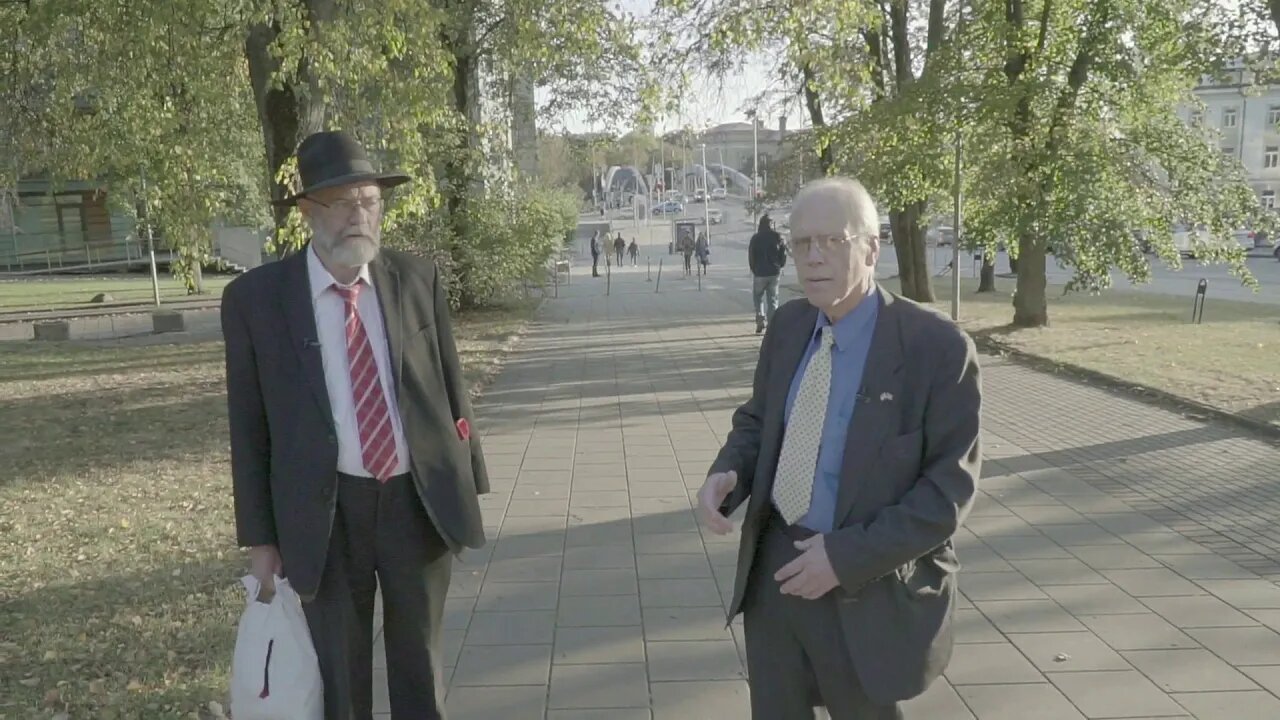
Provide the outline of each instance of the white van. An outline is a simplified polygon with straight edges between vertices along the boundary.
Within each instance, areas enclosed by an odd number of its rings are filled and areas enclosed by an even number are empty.
[[[1188,259],[1196,257],[1194,246],[1197,238],[1205,238],[1204,242],[1209,240],[1207,236],[1209,231],[1206,225],[1198,224],[1193,231],[1181,222],[1173,226],[1172,231],[1173,244],[1181,256]],[[1237,230],[1232,232],[1232,241],[1247,250],[1251,250],[1254,246],[1254,233],[1246,230]]]

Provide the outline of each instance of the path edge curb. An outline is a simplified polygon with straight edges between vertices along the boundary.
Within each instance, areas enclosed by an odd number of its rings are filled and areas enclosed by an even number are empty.
[[[1006,358],[1038,372],[1065,376],[1078,382],[1084,382],[1110,390],[1124,392],[1130,397],[1140,402],[1201,420],[1203,416],[1227,423],[1252,434],[1274,446],[1280,447],[1280,426],[1253,419],[1160,389],[1131,381],[1106,373],[1019,349],[986,335],[970,333],[975,345],[986,354]]]

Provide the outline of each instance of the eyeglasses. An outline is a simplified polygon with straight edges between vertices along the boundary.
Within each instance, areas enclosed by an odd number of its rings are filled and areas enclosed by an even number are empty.
[[[835,250],[844,250],[851,246],[857,239],[856,237],[846,235],[842,236],[826,236],[791,238],[788,243],[794,255],[799,256],[807,255],[812,247],[816,246],[821,254],[825,256]]]
[[[382,197],[367,197],[359,199],[341,199],[327,203],[311,198],[307,199],[321,206],[335,211],[344,216],[350,216],[353,210],[357,207],[368,213],[376,213],[381,209],[383,202]]]

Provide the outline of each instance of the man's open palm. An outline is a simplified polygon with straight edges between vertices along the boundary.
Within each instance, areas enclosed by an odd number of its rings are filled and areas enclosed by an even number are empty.
[[[733,524],[725,515],[720,512],[720,507],[729,494],[737,486],[737,476],[735,470],[725,473],[714,473],[708,476],[698,493],[698,511],[699,520],[712,532],[722,535],[733,531]]]

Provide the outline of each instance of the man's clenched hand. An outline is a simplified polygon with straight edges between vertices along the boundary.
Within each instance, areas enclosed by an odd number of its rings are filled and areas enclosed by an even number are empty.
[[[276,546],[271,545],[249,547],[250,572],[260,583],[259,601],[268,602],[275,592],[274,583],[274,577],[282,575],[282,561]]]
[[[697,514],[701,523],[716,534],[725,535],[733,530],[733,523],[720,512],[720,507],[731,491],[736,487],[738,479],[735,471],[730,471],[726,473],[714,473],[709,475],[697,494],[698,502]]]

